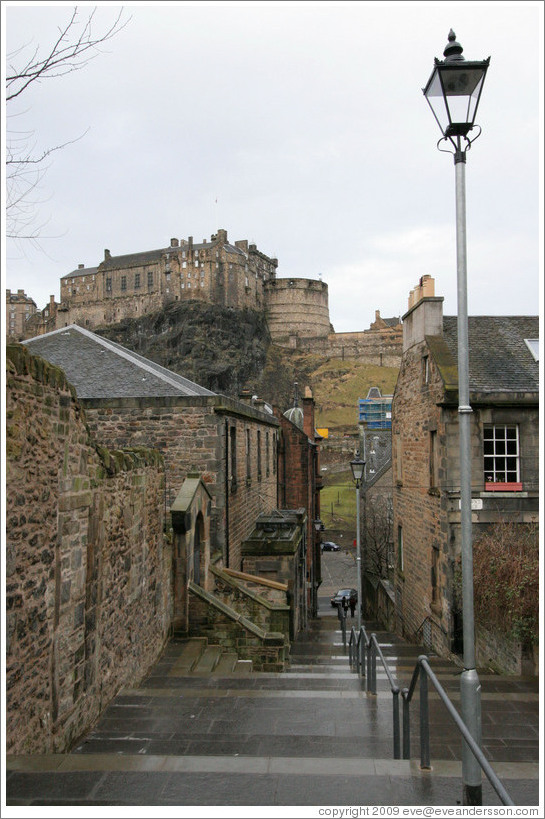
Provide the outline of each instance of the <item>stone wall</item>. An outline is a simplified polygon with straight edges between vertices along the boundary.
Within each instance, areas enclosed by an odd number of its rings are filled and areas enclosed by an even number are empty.
[[[276,505],[276,450],[277,420],[224,396],[209,397],[85,400],[84,404],[91,428],[100,442],[111,447],[150,446],[164,453],[166,468],[166,501],[170,507],[189,472],[198,472],[212,495],[211,554],[220,553],[225,565],[237,570],[241,568],[240,544],[252,529],[256,518],[262,512],[272,510]]]
[[[219,645],[236,653],[239,659],[251,660],[254,671],[273,672],[285,671],[285,664],[289,656],[289,643],[282,632],[266,632],[213,596],[190,584],[189,589],[190,598],[189,609],[189,636],[207,637],[209,644]]]
[[[97,446],[90,435],[81,406],[62,371],[29,354],[25,347],[7,347],[6,418],[6,529],[6,746],[9,753],[64,752],[92,723],[121,686],[135,684],[157,658],[167,637],[171,619],[170,550],[163,540],[164,465],[161,456],[155,451],[110,452]]]
[[[402,348],[402,329],[400,325],[394,328],[372,329],[359,332],[331,333],[325,338],[298,338],[292,346],[296,346],[299,350],[312,352],[317,355],[338,358],[342,360],[349,359],[359,360],[369,364],[388,367],[400,367]]]

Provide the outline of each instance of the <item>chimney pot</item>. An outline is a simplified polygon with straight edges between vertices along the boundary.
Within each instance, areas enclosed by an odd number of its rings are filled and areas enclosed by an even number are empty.
[[[105,249],[104,252],[104,259],[107,260],[111,258],[111,254],[109,249]]]
[[[170,242],[170,246],[173,247],[178,247],[179,245],[178,239],[176,238],[171,238]]]
[[[80,263],[79,265],[78,263],[78,269],[84,269],[84,264]]]

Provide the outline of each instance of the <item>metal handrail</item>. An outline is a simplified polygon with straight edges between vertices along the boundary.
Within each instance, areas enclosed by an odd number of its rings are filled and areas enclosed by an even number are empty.
[[[427,680],[429,678],[455,724],[496,793],[504,805],[511,805],[515,804],[504,787],[452,703],[429,665],[428,659],[424,654],[418,658],[409,688],[402,689],[403,707],[403,759],[410,759],[410,721],[409,706],[413,696],[419,676],[420,678],[420,724],[421,746],[421,768],[430,768],[429,727],[428,696]]]
[[[419,643],[419,635],[423,633],[424,627],[426,623],[429,623],[431,627],[435,627],[435,628],[443,637],[446,633],[445,629],[431,617],[427,615],[422,622],[415,632],[413,638],[415,643]],[[428,648],[434,648],[431,644]]]
[[[351,666],[355,665],[360,676],[365,676],[365,672],[359,672],[365,667],[362,658],[362,650],[367,653],[367,683],[366,688],[367,692],[376,695],[376,661],[377,655],[382,664],[389,682],[392,695],[393,715],[393,751],[394,759],[401,759],[400,749],[401,745],[399,707],[399,698],[400,688],[395,680],[385,659],[374,632],[369,638],[365,629],[362,625],[356,638],[356,628],[352,627],[349,644],[349,662]],[[354,664],[354,648],[356,648],[356,660]]]
[[[393,676],[380,647],[375,633],[368,636],[363,624],[358,631],[352,626],[349,642],[349,664],[351,669],[357,671],[360,677],[365,677],[365,665],[367,667],[366,692],[376,696],[376,659],[378,655],[386,673],[392,694],[393,708],[394,759],[400,759],[399,693],[403,700],[403,759],[410,759],[410,706],[418,680],[420,679],[420,737],[421,769],[430,769],[430,756],[428,690],[428,679],[430,680],[464,740],[504,806],[515,804],[494,771],[432,670],[426,655],[419,655],[412,677],[410,686],[401,690]]]

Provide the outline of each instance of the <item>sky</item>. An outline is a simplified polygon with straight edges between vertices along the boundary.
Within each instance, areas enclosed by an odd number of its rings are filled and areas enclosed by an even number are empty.
[[[337,332],[367,330],[378,309],[383,318],[404,315],[410,291],[426,273],[435,279],[435,295],[444,296],[444,314],[457,312],[456,263],[455,168],[452,157],[436,149],[441,134],[422,92],[452,27],[469,60],[491,59],[477,118],[483,132],[466,156],[468,299],[469,315],[537,315],[541,306],[543,194],[543,3],[539,2],[249,2],[130,3],[123,7],[124,26],[83,69],[33,84],[18,100],[5,104],[6,140],[15,139],[35,155],[58,145],[29,201],[39,238],[3,241],[2,288],[24,289],[40,308],[60,296],[60,279],[79,265],[98,266],[107,247],[113,256],[169,246],[171,237],[207,240],[222,227],[231,241],[247,239],[278,260],[278,277],[320,278],[328,284],[331,323]],[[2,3],[4,52],[16,68],[32,50],[47,51],[59,27],[68,21],[74,3]],[[112,25],[121,6],[81,3],[77,14],[83,22],[97,5],[94,26],[98,33]]]

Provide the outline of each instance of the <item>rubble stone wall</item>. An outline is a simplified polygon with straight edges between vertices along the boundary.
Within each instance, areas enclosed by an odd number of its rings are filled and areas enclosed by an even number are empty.
[[[123,685],[135,684],[157,658],[167,638],[171,620],[170,546],[164,542],[163,525],[164,463],[159,453],[151,450],[109,451],[97,446],[90,435],[82,408],[63,372],[18,346],[7,347],[6,412],[6,521],[6,749],[9,754],[64,752],[91,724]]]

